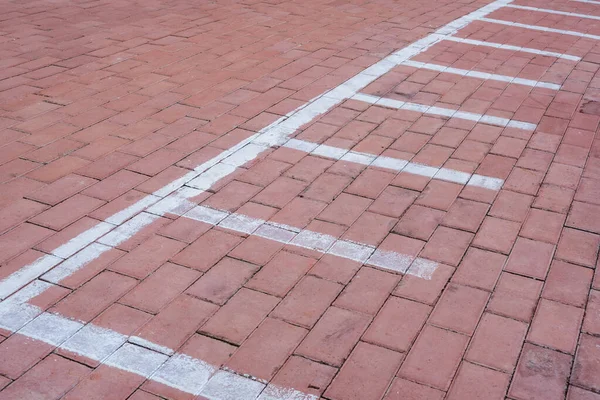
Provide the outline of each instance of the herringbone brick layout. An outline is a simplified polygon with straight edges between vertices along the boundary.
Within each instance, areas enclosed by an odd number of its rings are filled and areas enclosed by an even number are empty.
[[[600,400],[600,274],[596,273],[600,235],[600,70],[600,1],[590,0],[89,0],[0,0],[0,400],[148,400],[169,399],[254,400]]]

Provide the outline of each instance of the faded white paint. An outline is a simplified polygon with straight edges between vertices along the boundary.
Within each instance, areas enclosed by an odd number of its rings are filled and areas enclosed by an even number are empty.
[[[464,38],[452,36],[444,37],[444,40],[473,45],[478,46],[482,46],[514,51],[531,53],[534,54],[559,58],[577,62],[581,60],[581,58],[577,56],[556,52],[542,50],[531,48],[517,46],[497,43]]]
[[[527,86],[545,88],[555,90],[559,90],[562,86],[557,84],[521,78],[511,76],[488,73],[479,71],[462,69],[436,64],[419,62],[411,60],[408,60],[402,63],[404,65],[420,69],[426,69],[442,73],[446,73],[469,77],[486,80],[492,80]]]

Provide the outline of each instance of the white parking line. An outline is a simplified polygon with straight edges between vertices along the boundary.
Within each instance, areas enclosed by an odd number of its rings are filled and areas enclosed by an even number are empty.
[[[501,49],[518,51],[547,56],[570,60],[573,61],[580,61],[582,57],[555,52],[523,47],[504,44],[497,43],[464,38],[453,36],[448,36],[443,40],[474,45],[477,46],[483,46]]]
[[[527,86],[545,88],[555,90],[559,90],[562,85],[546,82],[538,81],[510,76],[488,73],[479,71],[454,68],[453,67],[430,63],[425,63],[411,60],[407,60],[401,64],[421,69],[426,69],[436,71],[442,73],[447,73],[487,80],[492,80]]]
[[[456,110],[442,107],[425,105],[386,98],[360,93],[352,97],[352,99],[384,107],[413,111],[427,114],[443,116],[445,117],[463,119],[486,124],[504,127],[509,127],[531,131],[535,129],[538,125],[521,121],[508,119],[486,114],[480,114]]]
[[[437,267],[436,262],[413,256],[392,251],[384,250],[371,245],[337,238],[333,236],[309,230],[263,220],[236,213],[232,213],[203,206],[197,206],[183,215],[183,217],[242,233],[255,236],[290,245],[315,251],[324,254],[330,254],[369,265],[376,266],[387,270],[404,274],[411,274],[411,266],[415,261],[421,266],[415,273],[418,277],[429,280]],[[428,268],[421,268],[425,264]]]
[[[585,14],[568,12],[550,9],[540,8],[527,6],[508,4],[506,7],[531,11],[540,12],[559,15],[569,16],[587,19],[600,20],[600,16],[589,15]]]
[[[574,1],[583,3],[596,4],[600,5],[600,1],[590,0],[572,0],[570,1]]]
[[[535,25],[525,24],[503,20],[502,20],[483,17],[478,19],[481,21],[498,24],[539,31],[557,33],[567,35],[580,37],[592,39],[596,40],[600,40],[600,36],[573,31],[564,30],[558,29]]]
[[[397,172],[405,172],[430,178],[442,180],[466,185],[480,187],[492,190],[500,190],[504,182],[502,179],[474,174],[447,168],[439,168],[416,163],[401,159],[378,155],[353,151],[346,149],[295,139],[290,139],[284,146],[332,159],[352,162],[364,165],[388,169]]]

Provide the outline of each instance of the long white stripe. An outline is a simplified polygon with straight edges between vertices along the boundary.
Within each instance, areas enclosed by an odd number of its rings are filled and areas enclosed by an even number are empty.
[[[525,10],[540,12],[548,13],[552,14],[569,16],[587,19],[600,20],[600,16],[589,15],[585,14],[568,12],[550,9],[540,8],[528,6],[510,4],[505,6],[507,7]]]
[[[452,36],[447,36],[444,40],[474,45],[479,46],[483,46],[501,49],[518,51],[547,56],[570,60],[573,61],[580,61],[581,57],[561,53],[530,48],[511,45],[497,43],[464,38]]]
[[[600,36],[573,31],[565,30],[558,29],[535,25],[525,24],[514,22],[496,19],[482,17],[479,20],[486,22],[498,24],[539,31],[557,33],[567,35],[587,38],[596,40],[600,40]]]
[[[535,129],[538,125],[530,123],[498,117],[487,114],[478,114],[469,112],[461,111],[434,106],[430,106],[375,96],[360,93],[352,97],[352,99],[378,105],[384,107],[414,111],[426,114],[437,115],[452,118],[464,119],[476,122],[480,122],[492,125],[504,127],[511,127],[531,131]]]
[[[489,189],[498,190],[503,186],[504,180],[487,176],[485,180],[471,180],[472,174],[461,171],[450,169],[433,167],[400,159],[373,154],[356,152],[349,150],[326,145],[319,145],[314,143],[296,139],[291,139],[282,146],[295,149],[302,149],[313,148],[310,154],[338,160],[343,160],[369,166],[374,166],[398,172],[406,172],[435,179],[473,186],[483,187]]]
[[[545,88],[555,90],[559,90],[562,85],[546,82],[538,81],[510,76],[489,73],[472,70],[461,69],[437,64],[419,62],[410,60],[406,60],[403,64],[412,67],[437,71],[443,73],[447,73],[476,78],[487,80],[492,80],[528,86]]]

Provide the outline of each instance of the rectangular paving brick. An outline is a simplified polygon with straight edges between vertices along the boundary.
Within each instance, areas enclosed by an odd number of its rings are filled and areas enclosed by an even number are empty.
[[[151,313],[155,314],[166,305],[190,286],[196,280],[200,277],[200,273],[194,270],[170,263],[166,263],[119,300],[123,304]]]
[[[276,319],[267,318],[247,340],[242,345],[225,365],[230,368],[240,373],[246,373],[261,379],[270,380],[283,364],[307,333],[305,329],[292,325]]]
[[[192,285],[186,291],[186,293],[205,300],[221,305],[237,292],[258,269],[256,266],[248,263],[231,258],[225,257]]]
[[[314,259],[284,251],[281,251],[255,275],[247,282],[246,287],[258,290],[283,298],[296,283],[315,263]]]
[[[111,270],[131,276],[139,279],[143,279],[156,270],[161,265],[176,254],[185,247],[185,244],[174,240],[155,235],[118,260],[118,261],[110,266]]]
[[[363,342],[359,342],[351,355],[325,393],[325,396],[335,399],[379,399],[385,391],[395,373],[403,358],[402,354],[387,349]]]
[[[217,310],[217,306],[193,297],[185,295],[180,295],[154,317],[134,335],[136,336],[172,350],[176,350]]]
[[[311,359],[324,362],[330,365],[338,366],[342,365],[344,361],[367,327],[370,321],[370,317],[364,314],[334,307],[330,307],[296,350],[296,354],[307,357]]]
[[[239,344],[243,342],[278,303],[279,299],[273,296],[247,289],[242,288],[202,326],[201,331],[210,335],[224,339],[232,343]]]
[[[311,276],[306,276],[294,287],[271,314],[271,316],[277,318],[302,326],[310,328],[314,325],[340,292],[342,288],[340,284]]]
[[[173,262],[179,264],[205,272],[209,269],[229,252],[233,248],[241,242],[242,238],[217,230],[213,229],[203,235],[178,254],[171,258]]]
[[[51,311],[67,317],[86,322],[90,321],[101,312],[135,286],[138,282],[136,279],[109,271],[106,271],[99,274],[56,305]]]
[[[427,325],[422,331],[399,371],[398,376],[410,379],[443,390],[447,390],[457,369],[468,341],[468,337],[463,335],[429,325]]]
[[[336,300],[334,305],[338,307],[349,309],[372,315],[376,314],[399,280],[397,275],[366,267],[362,267],[356,274],[352,280]]]
[[[362,340],[397,351],[405,352],[409,350],[414,340],[422,328],[431,310],[429,306],[397,297],[390,297],[386,302],[376,317],[363,336]]]
[[[564,399],[567,381],[572,362],[572,356],[526,343],[523,348],[519,363],[509,390],[508,395],[517,399]]]
[[[67,392],[89,373],[90,369],[82,365],[55,355],[50,355],[26,373],[7,389],[0,392],[0,399],[35,398],[59,398]]]

